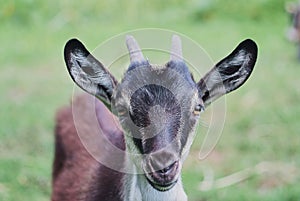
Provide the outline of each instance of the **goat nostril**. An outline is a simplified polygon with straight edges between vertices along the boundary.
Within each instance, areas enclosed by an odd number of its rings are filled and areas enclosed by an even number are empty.
[[[157,172],[164,174],[165,174],[169,172],[176,166],[177,162],[175,162],[173,163],[167,167],[162,169]]]

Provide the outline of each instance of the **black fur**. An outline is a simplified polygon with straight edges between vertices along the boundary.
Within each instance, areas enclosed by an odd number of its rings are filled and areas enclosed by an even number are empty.
[[[181,110],[180,106],[174,95],[171,91],[166,88],[165,87],[153,84],[148,84],[137,90],[133,94],[130,101],[130,112],[129,114],[131,119],[135,125],[141,128],[146,128],[152,123],[149,117],[149,110],[154,106],[158,105],[165,110],[164,111],[169,118],[165,124],[165,128],[158,132],[161,133],[153,133],[154,137],[148,138],[142,144],[142,138],[145,133],[140,132],[134,134],[134,141],[137,146],[143,154],[149,153],[155,149],[162,148],[166,146],[165,141],[170,142],[174,139],[178,131],[180,126]],[[159,139],[163,137],[171,139],[166,140],[164,139]],[[161,143],[158,147],[156,143]],[[153,131],[156,132],[155,128]]]

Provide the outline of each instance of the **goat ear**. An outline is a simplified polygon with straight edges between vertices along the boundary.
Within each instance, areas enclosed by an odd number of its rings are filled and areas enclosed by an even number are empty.
[[[71,39],[66,43],[64,51],[64,57],[67,68],[70,75],[75,83],[81,88],[87,92],[95,96],[105,102],[105,104],[110,105],[112,94],[114,89],[117,84],[116,80],[108,71],[97,59],[93,57],[80,41],[76,39]]]
[[[232,91],[238,88],[243,85],[250,75],[254,67],[257,57],[257,46],[255,42],[249,39],[247,39],[239,44],[233,52],[225,58],[218,63],[197,83],[199,91],[202,96],[203,101],[206,106],[215,100],[223,95]]]

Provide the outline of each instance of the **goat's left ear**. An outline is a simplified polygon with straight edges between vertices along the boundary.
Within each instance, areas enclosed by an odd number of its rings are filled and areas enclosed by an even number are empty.
[[[114,89],[117,84],[116,80],[102,64],[94,57],[89,52],[79,40],[75,39],[71,39],[65,46],[64,53],[64,58],[70,75],[75,83],[81,88],[87,92],[95,96],[101,100],[107,105],[109,106],[111,102],[111,97]]]
[[[206,106],[221,96],[234,90],[238,88],[243,85],[250,75],[254,67],[257,57],[257,46],[255,42],[249,39],[247,39],[239,44],[233,52],[225,58],[218,63],[197,83],[199,92],[202,96],[203,101]]]

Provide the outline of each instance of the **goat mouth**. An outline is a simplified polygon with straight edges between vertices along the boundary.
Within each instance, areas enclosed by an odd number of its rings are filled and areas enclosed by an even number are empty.
[[[178,180],[180,172],[180,163],[179,161],[175,161],[175,162],[168,166],[159,170],[155,170],[152,163],[152,166],[149,162],[145,168],[144,167],[144,175],[146,178],[149,184],[155,189],[159,191],[167,191],[174,187],[176,184]],[[147,171],[145,171],[145,170],[149,170]]]
[[[157,190],[162,192],[167,191],[174,187],[177,182],[177,180],[174,181],[166,184],[159,184],[152,181],[146,176],[147,181],[148,181],[153,188]]]

